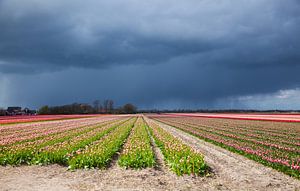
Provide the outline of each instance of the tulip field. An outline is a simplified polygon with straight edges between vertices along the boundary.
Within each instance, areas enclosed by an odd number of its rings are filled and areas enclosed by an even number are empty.
[[[160,127],[160,126],[153,122],[148,122],[152,128],[150,131],[154,138],[157,145],[161,148],[164,158],[168,165],[177,175],[186,174],[205,174],[208,167],[204,161],[204,159],[202,155],[188,146],[184,144],[179,140]]]
[[[154,168],[158,165],[157,160],[157,156],[154,152],[154,147],[159,147],[163,155],[165,165],[170,171],[180,176],[185,174],[192,175],[205,175],[207,171],[208,167],[204,160],[204,156],[200,152],[196,151],[163,129],[155,122],[141,115],[108,115],[106,116],[89,116],[86,118],[80,118],[64,120],[46,120],[42,122],[33,122],[35,121],[0,126],[0,165],[7,165],[15,166],[24,165],[42,165],[57,164],[67,167],[71,170],[95,168],[100,169],[107,169],[115,161],[121,168],[128,169]]]
[[[58,120],[65,119],[69,119],[84,118],[89,117],[102,116],[99,114],[90,114],[88,115],[28,115],[10,116],[0,116],[0,125],[20,123],[30,122],[47,121]]]
[[[70,170],[94,168],[104,170],[116,165],[124,170],[130,169],[135,170],[150,168],[154,169],[162,165],[170,172],[179,176],[186,175],[203,176],[209,174],[211,169],[205,160],[205,156],[199,151],[168,130],[170,128],[182,133],[190,134],[193,140],[200,139],[241,155],[294,177],[300,178],[300,123],[296,122],[270,121],[271,116],[265,121],[233,119],[226,119],[223,115],[219,118],[210,115],[206,118],[204,114],[200,116],[184,114],[149,114],[145,115],[82,115],[69,118],[65,116],[39,116],[27,117],[25,121],[19,121],[13,122],[13,117],[6,120],[4,116],[0,121],[7,121],[0,126],[0,164],[4,166],[37,165],[44,165],[57,164]]]
[[[300,123],[296,122],[261,121],[247,120],[218,119],[214,116],[209,118],[184,115],[149,115],[150,118],[173,127],[181,130],[201,139],[231,151],[245,156],[250,159],[254,160],[265,165],[295,177],[300,178]]]
[[[142,118],[139,118],[136,123],[134,129],[133,127],[132,132],[124,146],[122,153],[118,162],[120,166],[128,167],[133,168],[142,168],[151,167],[155,165],[155,158],[153,150],[152,150],[150,138],[148,134],[147,127]]]

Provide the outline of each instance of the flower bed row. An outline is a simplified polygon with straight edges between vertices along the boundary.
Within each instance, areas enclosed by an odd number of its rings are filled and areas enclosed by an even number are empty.
[[[288,135],[284,135],[279,132],[275,133],[271,133],[267,131],[264,127],[260,127],[258,130],[258,127],[253,128],[249,127],[232,126],[228,125],[217,124],[212,122],[211,124],[203,124],[202,121],[188,118],[189,119],[169,118],[164,118],[164,121],[169,121],[174,123],[174,122],[192,126],[199,128],[201,127],[207,129],[218,130],[234,134],[239,134],[248,137],[253,137],[257,139],[261,139],[262,141],[280,143],[298,147],[300,143],[298,139],[299,134],[291,133]],[[280,130],[283,131],[283,129]]]
[[[79,150],[83,149],[94,142],[100,139],[104,136],[108,134],[118,128],[124,124],[126,124],[130,123],[130,120],[123,120],[110,124],[106,125],[89,132],[65,141],[39,149],[38,153],[36,154],[32,160],[33,163],[38,164],[48,164],[55,163],[65,165],[67,165],[68,161],[72,155],[73,156]]]
[[[70,169],[87,168],[105,168],[109,164],[113,157],[120,149],[129,135],[131,130],[135,123],[136,119],[131,119],[129,122],[122,125],[117,128],[106,136],[87,147],[83,150],[77,150],[72,157],[71,155],[68,163]]]
[[[247,139],[238,138],[234,135],[226,134],[218,132],[218,133],[212,128],[206,128],[194,127],[188,124],[182,124],[174,122],[160,118],[155,118],[158,120],[165,123],[187,132],[200,138],[213,143],[229,150],[243,155],[249,158],[276,169],[281,171],[289,175],[300,178],[300,155],[298,152],[290,151],[287,149],[282,148],[277,145],[268,145],[259,141],[255,141]]]
[[[155,122],[146,118],[146,120],[150,128],[150,133],[154,138],[156,145],[161,149],[163,156],[164,154],[164,159],[167,165],[174,172],[178,175],[188,174],[199,175],[206,175],[208,168],[204,160],[204,156],[200,153],[194,150],[172,135],[163,129]]]
[[[245,142],[246,141],[250,143],[251,144],[256,144],[270,148],[279,149],[284,151],[291,152],[296,154],[300,154],[300,149],[297,143],[288,142],[288,145],[287,143],[277,139],[273,140],[272,137],[267,136],[263,137],[259,136],[246,134],[239,131],[234,131],[229,128],[221,128],[212,126],[204,127],[200,125],[195,125],[188,122],[182,123],[184,122],[180,122],[169,120],[162,120],[166,123],[172,124],[176,124],[180,126],[186,126],[194,128],[211,133],[219,135],[223,137],[227,137]]]
[[[67,131],[76,129],[79,127],[95,125],[107,122],[112,120],[116,118],[100,118],[96,120],[86,120],[86,119],[78,121],[71,121],[69,122],[63,121],[51,124],[51,125],[44,124],[44,125],[39,123],[37,124],[32,124],[32,126],[27,126],[27,128],[22,131],[18,131],[18,125],[14,125],[16,126],[11,128],[16,131],[12,131],[8,134],[3,133],[5,132],[1,132],[0,142],[0,146],[4,146],[10,144],[27,141],[38,139],[41,139],[47,136],[54,134],[60,133],[64,133]]]
[[[89,128],[86,128],[77,132],[66,133],[52,136],[39,140],[31,142],[26,142],[22,144],[13,145],[13,146],[3,149],[0,155],[0,164],[5,165],[7,164],[16,165],[25,163],[30,164],[34,163],[35,164],[55,163],[56,162],[62,164],[66,162],[67,158],[66,156],[68,152],[70,152],[86,145],[100,138],[106,134],[120,124],[124,122],[124,120],[118,121],[106,124],[93,126]]]
[[[94,114],[88,115],[90,114],[86,114],[84,115],[35,115],[27,116],[29,115],[21,116],[0,116],[0,126],[5,125],[19,123],[23,123],[34,122],[43,121],[62,120],[71,119],[84,118],[88,118],[102,116],[101,114]]]
[[[139,117],[128,139],[123,148],[123,150],[118,161],[118,164],[123,167],[130,168],[140,169],[141,168],[153,167],[155,164],[155,159],[153,151],[151,146],[150,139],[147,129],[147,126],[144,121],[142,117]]]
[[[214,126],[232,128],[236,128],[242,130],[248,130],[253,132],[257,132],[264,133],[264,134],[269,133],[281,135],[285,135],[296,138],[300,131],[299,124],[297,123],[270,122],[256,121],[231,120],[229,119],[212,119],[202,118],[188,117],[186,118],[178,117],[179,120],[183,120],[191,122],[198,124],[210,126]]]
[[[59,132],[51,134],[48,134],[44,136],[35,138],[12,143],[0,146],[0,152],[2,153],[11,150],[24,150],[32,148],[40,148],[44,146],[50,145],[50,143],[54,144],[55,143],[61,142],[65,140],[69,137],[70,138],[83,134],[96,129],[103,126],[112,124],[117,122],[122,119],[118,119],[120,120],[105,121],[105,122],[89,125],[83,126],[78,125],[74,125],[74,127],[70,128],[61,128],[66,131],[62,132]]]

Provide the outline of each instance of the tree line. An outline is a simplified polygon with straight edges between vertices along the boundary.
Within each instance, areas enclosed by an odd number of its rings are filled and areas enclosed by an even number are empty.
[[[38,111],[38,114],[44,114],[42,115],[49,114],[132,114],[137,112],[137,108],[134,104],[128,103],[120,107],[115,108],[114,105],[114,101],[109,99],[108,99],[101,102],[100,100],[95,100],[92,105],[83,103],[76,103],[58,106],[50,106],[46,105],[41,107]]]

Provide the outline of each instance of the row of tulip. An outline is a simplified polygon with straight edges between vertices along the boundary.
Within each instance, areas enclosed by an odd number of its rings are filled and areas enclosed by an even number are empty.
[[[27,116],[29,115],[21,116],[0,116],[0,126],[11,124],[20,123],[36,122],[41,121],[49,121],[56,120],[71,119],[84,118],[101,116],[100,114],[96,114],[94,115],[35,115]]]
[[[13,134],[16,132],[22,132],[34,130],[34,129],[51,128],[58,126],[75,123],[87,122],[98,121],[104,119],[104,120],[110,118],[115,118],[115,116],[103,116],[103,117],[83,118],[75,119],[61,120],[49,121],[45,121],[30,123],[25,123],[13,124],[2,126],[0,126],[0,131],[1,135],[4,134]]]
[[[247,137],[252,137],[264,140],[271,142],[276,142],[276,143],[280,142],[284,144],[288,144],[289,145],[298,147],[300,144],[299,140],[297,140],[297,136],[293,136],[293,134],[285,135],[280,134],[280,132],[274,133],[270,133],[264,128],[260,127],[259,129],[255,128],[244,127],[236,126],[221,125],[212,123],[210,124],[202,124],[202,121],[200,120],[191,119],[169,118],[172,122],[187,124],[198,127],[202,127],[206,129],[214,129],[219,130],[224,132],[228,132],[234,134],[238,134],[243,135]],[[165,120],[169,120],[166,117]],[[300,131],[297,135],[299,136]]]
[[[81,124],[73,125],[72,129],[68,127],[66,128],[61,127],[63,128],[61,129],[65,131],[61,131],[54,133],[50,134],[46,134],[46,135],[30,139],[22,140],[24,141],[10,142],[3,142],[7,144],[0,146],[0,151],[10,150],[11,148],[15,148],[12,150],[19,148],[21,149],[39,145],[41,147],[46,144],[47,146],[49,141],[50,142],[60,142],[60,139],[64,139],[64,137],[73,137],[77,135],[78,134],[82,134],[86,132],[90,131],[96,128],[109,124],[110,124],[115,122],[119,120],[109,120],[103,122],[89,125],[81,126]]]
[[[174,172],[178,175],[188,174],[199,175],[204,175],[207,173],[208,167],[204,160],[204,156],[199,152],[193,149],[160,127],[157,123],[150,119],[146,118],[146,122],[148,123],[150,132],[154,139],[156,144],[161,150],[165,161],[167,166]]]
[[[125,120],[115,121],[116,122],[106,123],[101,125],[97,125],[89,127],[81,128],[77,131],[47,137],[47,138],[25,143],[13,145],[8,147],[2,148],[0,156],[0,164],[4,165],[9,164],[14,165],[26,163],[36,163],[55,163],[56,161],[61,164],[65,162],[67,152],[78,149],[79,147],[83,147],[88,144],[98,139],[103,136],[107,133],[112,130],[118,125]]]
[[[94,142],[97,141],[106,135],[113,131],[124,123],[128,123],[128,119],[126,120],[120,120],[113,123],[102,126],[86,133],[82,134],[81,135],[68,140],[51,145],[44,147],[39,149],[38,154],[37,154],[33,157],[32,162],[36,164],[48,164],[55,163],[65,165],[67,164],[69,159],[79,150],[83,149],[87,147]]]
[[[17,131],[19,126],[17,125],[13,125],[15,126],[11,129],[16,129],[16,131],[11,131],[10,134],[5,134],[2,132],[0,133],[5,135],[0,136],[0,147],[5,146],[10,144],[19,143],[35,140],[44,138],[45,137],[50,136],[54,134],[64,133],[67,131],[76,129],[80,127],[95,125],[107,122],[115,119],[117,118],[107,118],[103,117],[105,118],[100,118],[91,120],[83,119],[79,121],[65,121],[65,120],[58,123],[54,123],[50,125],[40,123],[27,127],[26,131]]]
[[[151,145],[151,141],[148,132],[147,128],[148,128],[144,121],[142,117],[139,117],[136,122],[128,139],[123,148],[122,154],[121,154],[119,159],[118,162],[119,165],[126,168],[133,168],[138,169],[142,168],[153,167],[155,164],[155,159],[153,151]]]
[[[296,143],[289,142],[289,144],[284,143],[278,139],[272,140],[272,137],[267,136],[262,138],[257,138],[257,136],[253,136],[237,131],[230,130],[229,128],[221,128],[212,126],[208,127],[204,127],[201,125],[190,124],[189,122],[182,122],[174,121],[171,119],[164,119],[163,121],[172,125],[172,124],[176,124],[180,126],[186,126],[195,128],[201,131],[203,131],[214,134],[224,137],[230,138],[244,142],[249,142],[249,144],[256,144],[270,148],[282,150],[282,151],[291,153],[293,155],[297,154],[296,155],[300,153],[300,150]]]
[[[96,118],[93,120],[82,119],[80,120],[72,120],[68,122],[69,121],[64,120],[56,123],[46,124],[40,123],[36,123],[26,127],[26,126],[22,128],[18,125],[13,125],[13,126],[10,130],[5,132],[1,132],[0,139],[0,140],[3,139],[7,138],[8,139],[13,138],[18,135],[24,137],[32,134],[38,136],[38,134],[42,134],[41,135],[47,131],[51,130],[52,131],[60,130],[62,128],[72,127],[75,125],[88,125],[105,121],[110,120],[107,118],[102,117],[104,118]]]
[[[105,168],[111,161],[113,157],[121,148],[125,141],[129,135],[131,130],[134,125],[136,118],[134,118],[120,126],[110,133],[101,139],[95,142],[89,146],[84,149],[80,149],[73,153],[69,156],[70,158],[68,162],[70,169],[87,168]]]
[[[288,123],[278,122],[256,121],[250,121],[238,120],[218,119],[202,118],[198,118],[186,117],[188,118],[184,118],[184,120],[197,124],[199,124],[209,126],[216,126],[221,127],[232,128],[242,130],[249,130],[249,131],[261,133],[266,134],[272,134],[280,136],[287,136],[290,138],[300,138],[299,136],[298,136],[300,132],[299,123]],[[183,120],[181,116],[178,120]]]
[[[234,135],[230,136],[229,134],[216,133],[213,128],[209,128],[205,129],[200,127],[191,126],[190,124],[183,124],[175,122],[169,119],[155,118],[155,119],[180,129],[189,133],[195,135],[200,138],[218,145],[223,147],[229,150],[242,154],[251,159],[255,160],[264,164],[272,167],[285,173],[295,177],[300,177],[300,156],[299,152],[291,151],[287,148],[285,149],[275,144],[271,145],[268,145],[262,142],[253,140],[249,141],[249,139],[245,138],[238,138]]]
[[[63,132],[48,135],[38,139],[27,140],[24,142],[17,142],[13,144],[8,144],[0,148],[1,153],[8,151],[14,151],[30,149],[35,148],[35,149],[40,148],[63,141],[80,135],[96,129],[101,127],[107,124],[114,123],[112,122],[106,122],[98,124],[89,126],[75,126],[71,129],[67,129]]]
[[[173,122],[169,120],[163,120],[161,121],[170,125],[190,130],[191,131],[197,131],[201,133],[202,134],[214,135],[218,137],[221,137],[232,142],[238,142],[239,144],[246,145],[247,147],[251,146],[252,148],[265,149],[263,150],[268,149],[270,154],[278,155],[280,153],[284,155],[288,154],[291,157],[299,157],[298,152],[299,151],[292,148],[286,147],[281,147],[280,145],[272,144],[272,145],[259,141],[254,140],[256,139],[250,139],[246,137],[240,137],[233,133],[226,133],[219,131],[214,128],[210,127],[211,128],[206,128],[199,126],[193,126],[187,123],[181,123]]]
[[[86,121],[82,119],[57,122],[45,122],[44,126],[39,124],[31,126],[23,124],[14,125],[10,129],[6,127],[2,131],[7,140],[10,138],[15,141],[8,141],[0,147],[0,165],[39,164],[51,164],[55,163],[63,165],[68,165],[70,169],[85,168],[106,168],[116,154],[124,146],[119,158],[118,163],[121,167],[138,169],[142,168],[153,167],[156,163],[151,141],[151,136],[154,138],[155,142],[160,148],[163,154],[167,166],[178,175],[189,174],[198,175],[202,175],[206,174],[208,168],[205,162],[202,154],[194,150],[166,131],[153,121],[142,117],[130,117],[126,116],[120,117],[115,116],[104,119],[99,119],[91,118]],[[25,139],[17,139],[19,136],[12,136],[12,133],[26,137]],[[18,125],[21,128],[17,130]]]

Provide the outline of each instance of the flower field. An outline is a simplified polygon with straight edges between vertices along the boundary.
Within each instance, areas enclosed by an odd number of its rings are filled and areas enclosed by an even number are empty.
[[[231,151],[242,155],[294,177],[300,178],[300,128],[299,123],[225,119],[172,115],[108,115],[83,118],[52,120],[39,122],[8,124],[0,126],[0,164],[16,166],[21,165],[39,165],[58,164],[73,170],[83,168],[87,169],[91,168],[106,169],[115,164],[122,169],[141,169],[148,168],[152,169],[162,164],[157,162],[159,160],[165,163],[166,169],[180,176],[185,174],[197,176],[207,175],[209,168],[202,153],[184,142],[175,135],[163,127],[161,123],[177,128],[195,136],[193,140],[199,138]],[[159,157],[155,149],[162,151]]]
[[[242,120],[237,120],[223,119],[182,116],[152,115],[151,118],[189,133],[206,141],[210,142],[234,152],[241,154],[251,159],[295,177],[300,177],[300,127],[299,123],[290,123]]]
[[[111,118],[101,119],[101,117],[98,121],[94,121],[87,126],[83,121],[83,124],[77,123],[77,125],[72,126],[73,128],[69,129],[69,125],[58,132],[49,130],[52,128],[45,130],[44,134],[40,136],[31,136],[27,139],[16,139],[13,143],[6,141],[2,141],[6,139],[11,136],[8,133],[7,137],[2,137],[1,141],[7,144],[5,144],[0,147],[0,164],[4,165],[8,164],[12,165],[25,164],[32,164],[49,163],[54,162],[63,163],[68,151],[70,152],[78,147],[83,146],[96,139],[100,136],[106,132],[106,129],[110,129],[109,127],[113,126],[116,122]],[[52,149],[50,148],[54,149],[50,152],[46,152]],[[56,129],[56,126],[53,126],[53,129]],[[11,132],[17,134],[14,130]],[[66,125],[69,123],[65,121]]]
[[[136,123],[129,138],[124,146],[124,148],[119,160],[119,165],[128,168],[142,168],[151,167],[155,165],[155,157],[151,146],[150,139],[147,129],[148,128],[143,119],[144,118],[139,118]]]
[[[0,128],[0,147],[5,145],[12,144],[12,143],[25,141],[26,142],[33,140],[41,139],[49,135],[58,134],[63,134],[66,132],[78,129],[79,128],[88,127],[101,122],[105,120],[116,119],[116,117],[108,117],[104,118],[99,118],[81,119],[66,121],[65,120],[59,121],[53,121],[45,123],[22,124],[18,124],[10,126],[4,126]]]
[[[242,120],[256,120],[265,121],[288,122],[299,123],[300,121],[300,114],[296,113],[280,114],[282,113],[273,114],[275,113],[270,114],[262,113],[257,114],[243,113],[195,113],[171,113],[167,114],[164,115],[174,116],[193,117],[213,118],[231,119]]]
[[[130,131],[134,125],[134,122],[137,120],[134,118],[132,119],[131,119],[127,122],[117,127],[112,133],[108,134],[104,137],[95,142],[90,146],[82,150],[78,150],[75,152],[75,156],[71,156],[71,158],[69,162],[69,168],[73,169],[76,168],[90,168],[94,167],[103,168],[107,166],[112,159],[112,158],[118,150],[119,151],[122,145],[130,133]]]
[[[92,168],[104,169],[109,168],[113,161],[123,169],[131,169],[154,168],[157,164],[157,157],[154,152],[154,147],[158,146],[161,150],[167,167],[173,172],[178,175],[188,174],[189,175],[205,175],[207,167],[202,154],[194,150],[166,131],[155,122],[141,115],[108,115],[106,116],[49,121],[26,123],[8,124],[0,127],[0,164],[17,166],[20,165],[40,165],[57,164],[68,167],[69,169]]]
[[[0,116],[0,125],[10,124],[19,123],[35,122],[42,121],[48,121],[66,119],[71,119],[82,118],[102,116],[101,114],[86,114],[84,115],[35,115],[29,116],[31,115],[17,116]]]
[[[152,121],[147,120],[147,121],[151,128],[150,132],[153,136],[157,145],[161,148],[165,160],[170,169],[178,175],[188,174],[203,175],[205,174],[208,168],[205,162],[204,163],[204,158],[202,154],[194,150],[188,146],[183,143],[175,137],[160,127],[159,125]]]

